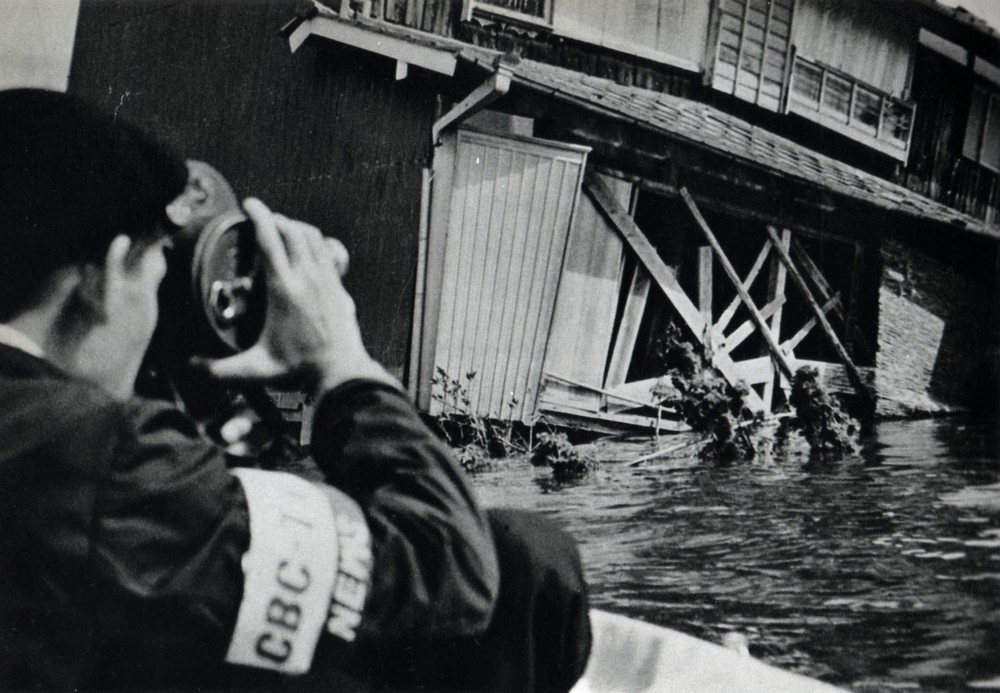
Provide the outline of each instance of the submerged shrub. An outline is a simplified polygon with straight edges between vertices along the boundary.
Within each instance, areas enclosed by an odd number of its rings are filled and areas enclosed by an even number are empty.
[[[749,390],[744,384],[731,385],[709,365],[693,344],[675,324],[670,323],[656,343],[655,352],[658,368],[668,375],[654,385],[652,393],[655,398],[672,394],[672,401],[681,417],[694,431],[705,435],[706,441],[700,452],[702,457],[726,462],[751,459],[756,455],[750,436],[759,424],[759,419],[753,415],[746,403]],[[667,387],[664,379],[673,382],[673,388]]]
[[[531,463],[536,466],[543,466],[548,465],[557,479],[565,479],[578,478],[587,474],[594,468],[595,464],[594,460],[584,454],[570,442],[564,433],[541,433],[538,437],[538,443],[532,452]]]
[[[761,421],[748,408],[746,401],[749,390],[743,382],[734,387],[711,369],[704,369],[694,377],[686,378],[675,376],[674,381],[683,396],[679,402],[679,410],[685,422],[696,432],[706,434],[707,440],[699,453],[704,457],[726,462],[753,459],[756,452],[750,437]]]
[[[779,429],[779,439],[786,440],[790,432],[796,431],[802,434],[808,444],[813,455],[822,456],[837,456],[857,452],[860,427],[857,421],[843,410],[841,406],[823,388],[819,381],[818,371],[811,367],[802,367],[793,376],[789,400],[795,414],[784,421]]]

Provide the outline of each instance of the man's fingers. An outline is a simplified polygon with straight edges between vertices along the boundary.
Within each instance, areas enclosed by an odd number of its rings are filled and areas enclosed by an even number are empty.
[[[276,273],[281,274],[287,273],[290,268],[287,250],[278,230],[274,216],[264,203],[255,198],[249,198],[244,201],[244,210],[253,223],[256,231],[256,239],[267,263]]]
[[[276,226],[282,237],[288,250],[288,256],[291,264],[293,265],[314,259],[309,237],[312,234],[320,235],[318,230],[304,223],[277,214],[274,215]]]
[[[327,250],[331,255],[338,274],[342,277],[347,273],[349,266],[349,254],[344,244],[335,238],[325,236],[324,241]]]

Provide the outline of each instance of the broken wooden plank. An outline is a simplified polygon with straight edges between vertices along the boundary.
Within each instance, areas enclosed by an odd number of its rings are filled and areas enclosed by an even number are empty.
[[[640,398],[642,393],[637,396],[632,396],[631,393],[618,390],[613,391],[588,384],[563,375],[546,372],[545,379],[562,383],[591,392],[600,394],[607,398],[631,405],[630,408],[643,407],[659,408],[664,412],[674,412],[669,408],[659,407],[657,402],[652,395],[652,385],[646,390],[650,398],[644,401]],[[573,402],[574,406],[580,406],[579,402]],[[549,402],[551,398],[546,397]]]
[[[790,377],[793,372],[779,346],[774,340],[766,323],[750,296],[742,286],[742,281],[729,261],[716,238],[686,188],[681,188],[681,196],[694,217],[697,224],[708,240],[725,272],[735,287],[740,298],[744,305],[750,313],[752,319],[764,338],[776,362],[783,373]],[[776,236],[772,236],[772,245],[781,242]]]
[[[625,414],[596,413],[542,400],[539,406],[541,412],[546,415],[553,415],[573,417],[607,425],[613,424],[670,432],[685,432],[690,430],[690,426],[676,419],[645,416]],[[587,428],[595,428],[589,424]]]
[[[638,333],[648,297],[650,282],[650,275],[641,265],[637,265],[633,273],[617,334],[605,383],[605,387],[612,387],[625,382]]]
[[[628,214],[617,203],[605,183],[596,175],[588,174],[585,183],[586,190],[607,216],[613,227],[624,239],[682,319],[697,339],[701,340],[705,333],[705,325],[700,312],[678,283],[674,270],[666,265],[650,242]],[[712,354],[712,364],[733,385],[740,381],[735,374],[732,360],[726,354]],[[751,391],[747,401],[754,411],[760,411],[764,405],[758,394]]]
[[[874,405],[874,397],[863,381],[857,368],[847,353],[845,348],[831,326],[822,309],[816,301],[804,279],[792,261],[790,256],[781,243],[776,230],[773,226],[768,226],[767,231],[774,245],[778,256],[785,265],[792,280],[800,290],[842,363],[847,370],[851,380],[857,391],[869,404]]]

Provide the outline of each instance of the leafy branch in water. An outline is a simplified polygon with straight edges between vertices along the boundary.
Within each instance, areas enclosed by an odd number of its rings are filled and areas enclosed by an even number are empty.
[[[795,431],[801,433],[809,445],[811,454],[822,457],[850,454],[857,451],[860,427],[857,421],[845,412],[839,405],[823,388],[819,381],[818,371],[811,367],[801,367],[793,377],[789,401],[796,414],[782,422],[777,434],[780,442],[787,443],[790,434]]]
[[[532,452],[531,463],[536,466],[548,465],[552,470],[555,479],[564,480],[578,478],[587,474],[594,468],[596,463],[588,456],[580,452],[578,448],[571,444],[564,433],[541,433],[538,437],[538,443]]]
[[[701,456],[725,462],[752,459],[757,453],[750,437],[761,423],[760,417],[752,413],[747,404],[749,389],[745,384],[731,385],[708,364],[676,325],[670,322],[655,347],[655,354],[660,366],[670,377],[677,391],[676,405],[683,420],[696,432],[704,434],[707,439],[700,452]],[[654,387],[654,396],[667,392],[661,380]]]

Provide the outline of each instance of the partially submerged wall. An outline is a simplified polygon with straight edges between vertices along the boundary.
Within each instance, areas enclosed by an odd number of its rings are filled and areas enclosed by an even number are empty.
[[[876,362],[877,414],[881,416],[903,416],[942,412],[975,407],[986,394],[989,368],[988,331],[991,307],[991,288],[937,258],[891,239],[885,239],[881,247],[883,263],[882,284],[879,293],[879,345]]]

